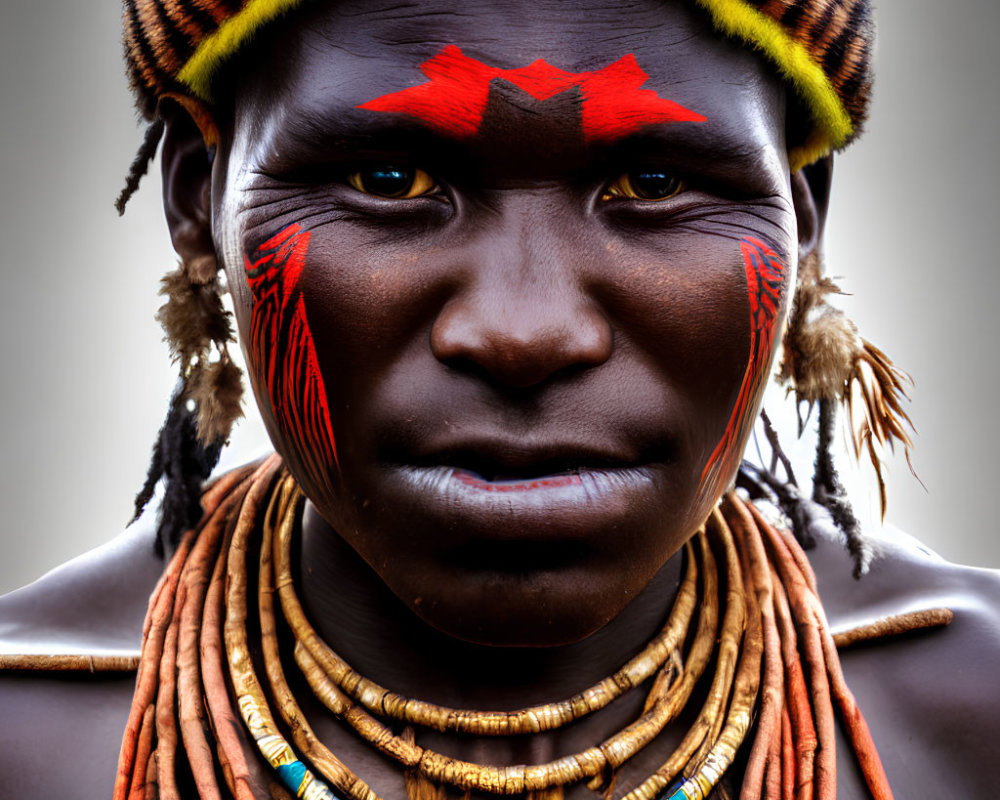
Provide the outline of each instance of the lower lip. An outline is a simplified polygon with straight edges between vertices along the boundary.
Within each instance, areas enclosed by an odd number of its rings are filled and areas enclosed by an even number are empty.
[[[575,473],[541,476],[529,479],[489,481],[468,471],[446,466],[429,467],[401,466],[393,468],[390,481],[395,491],[404,493],[418,507],[446,514],[450,523],[459,522],[464,513],[468,513],[478,522],[491,523],[519,521],[531,527],[533,519],[544,526],[556,525],[560,519],[575,525],[590,517],[595,522],[628,516],[637,503],[641,504],[656,493],[655,467],[646,465],[620,468],[582,469]]]
[[[470,488],[481,491],[492,492],[514,492],[537,491],[562,488],[570,486],[581,486],[583,481],[581,474],[572,474],[543,477],[527,480],[499,481],[488,481],[472,474],[461,470],[454,470],[452,475],[453,479]]]

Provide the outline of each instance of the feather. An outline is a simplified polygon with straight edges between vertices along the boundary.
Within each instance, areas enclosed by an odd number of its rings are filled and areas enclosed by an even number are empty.
[[[827,305],[812,310],[802,328],[798,342],[800,350],[796,363],[795,386],[800,399],[810,403],[829,397],[840,397],[862,348],[861,339],[853,322],[840,310]]]
[[[191,372],[187,384],[187,396],[196,403],[197,434],[200,441],[207,443],[228,439],[234,421],[243,416],[241,405],[243,391],[241,372],[225,353],[218,361],[207,363],[202,362]]]
[[[843,391],[843,398],[847,411],[855,457],[860,460],[862,451],[866,452],[875,471],[879,489],[881,515],[884,520],[887,506],[887,496],[883,470],[883,455],[885,448],[894,451],[898,443],[904,448],[908,466],[916,478],[910,459],[910,451],[913,445],[910,433],[915,431],[911,420],[901,402],[910,398],[906,388],[913,385],[909,375],[897,368],[882,350],[862,338],[862,350],[853,365],[851,376]]]
[[[243,390],[240,370],[232,362],[228,354],[228,344],[235,341],[231,316],[223,307],[220,295],[217,260],[212,256],[204,256],[186,262],[162,278],[160,293],[168,299],[157,312],[173,361],[178,362],[185,384],[184,397],[196,403],[197,437],[205,445],[228,438],[233,422],[242,415],[241,402]],[[213,346],[219,357],[211,361]]]
[[[192,283],[186,271],[183,267],[166,274],[161,282],[160,294],[168,298],[158,311],[156,317],[165,332],[165,338],[174,361],[179,362],[182,372],[186,374],[193,364],[206,358],[213,342],[222,347],[235,339],[229,313],[225,311],[220,298],[216,279],[204,284]]]
[[[803,259],[792,307],[783,341],[783,355],[778,377],[781,382],[792,381],[798,401],[808,403],[810,413],[813,404],[825,398],[840,398],[852,372],[853,365],[862,350],[862,340],[853,322],[840,310],[827,303],[827,295],[842,293],[834,282],[822,276],[822,266],[818,255],[814,251]],[[800,431],[803,424],[800,414]]]
[[[904,406],[909,400],[907,386],[913,386],[910,377],[895,366],[885,353],[860,335],[856,326],[842,311],[828,304],[827,295],[841,293],[839,287],[823,274],[822,260],[815,251],[802,259],[794,301],[783,341],[783,355],[778,377],[781,382],[791,382],[796,397],[800,436],[814,405],[838,399],[846,408],[854,456],[858,461],[866,453],[874,469],[879,491],[881,512],[884,520],[887,503],[883,453],[901,443],[912,472],[910,460],[913,426]],[[801,408],[804,403],[808,410],[804,421]]]

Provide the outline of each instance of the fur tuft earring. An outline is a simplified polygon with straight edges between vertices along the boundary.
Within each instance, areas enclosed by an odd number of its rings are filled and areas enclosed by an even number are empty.
[[[892,450],[897,443],[903,445],[908,465],[913,425],[903,407],[903,401],[909,399],[907,388],[913,381],[879,349],[859,335],[857,327],[843,312],[826,303],[827,295],[841,293],[835,282],[824,276],[821,257],[814,251],[802,260],[792,309],[783,341],[783,357],[778,377],[781,382],[791,382],[800,409],[805,403],[807,419],[815,404],[827,405],[827,416],[831,415],[834,401],[840,401],[847,408],[855,457],[860,459],[862,451],[867,451],[878,481],[882,515],[884,519],[887,501],[881,452],[886,447]],[[799,416],[800,432],[804,423],[801,412]]]
[[[173,358],[179,365],[186,399],[194,402],[198,439],[206,445],[227,439],[235,420],[242,416],[241,403],[243,389],[240,371],[230,357],[228,345],[235,340],[229,312],[224,309],[221,299],[217,260],[210,254],[183,263],[163,278],[160,293],[168,298],[157,314]]]

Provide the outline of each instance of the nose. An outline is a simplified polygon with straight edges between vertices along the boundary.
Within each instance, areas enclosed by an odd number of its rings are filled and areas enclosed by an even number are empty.
[[[506,214],[504,222],[487,235],[470,244],[464,258],[469,266],[468,277],[444,304],[431,329],[431,350],[439,361],[455,369],[486,374],[491,381],[514,389],[537,387],[553,377],[602,364],[612,355],[613,329],[598,303],[586,293],[583,245],[554,230],[544,215],[523,208],[519,214]]]

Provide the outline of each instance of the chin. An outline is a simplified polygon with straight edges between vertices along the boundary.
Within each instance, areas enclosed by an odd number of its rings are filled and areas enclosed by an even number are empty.
[[[569,645],[583,640],[597,632],[618,615],[637,592],[631,588],[585,568],[522,571],[450,573],[441,581],[427,582],[426,591],[413,595],[414,586],[401,599],[423,621],[447,636],[473,644],[496,647],[519,647],[542,648]]]

